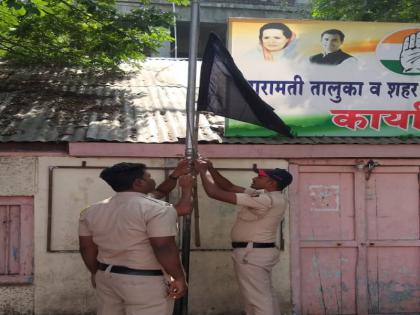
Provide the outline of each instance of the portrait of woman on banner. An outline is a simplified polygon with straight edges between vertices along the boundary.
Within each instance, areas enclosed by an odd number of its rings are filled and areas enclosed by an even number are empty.
[[[254,61],[259,60],[267,62],[272,62],[279,61],[285,58],[287,59],[291,59],[295,57],[296,36],[288,26],[282,23],[269,23],[263,25],[259,30],[259,34],[258,43],[256,48],[246,53],[246,59],[250,61],[251,57]]]

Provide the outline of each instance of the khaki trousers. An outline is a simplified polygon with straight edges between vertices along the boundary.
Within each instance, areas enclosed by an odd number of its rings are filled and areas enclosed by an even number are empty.
[[[279,250],[276,248],[251,248],[248,245],[248,248],[237,248],[233,250],[232,256],[234,264],[234,268],[241,293],[244,303],[246,315],[280,315],[279,303],[272,286],[272,269],[279,260]]]
[[[149,276],[129,275],[113,273],[106,271],[98,270],[95,277],[96,282],[97,310],[97,315],[172,315],[174,303],[173,299],[167,297],[167,288],[164,276]]]

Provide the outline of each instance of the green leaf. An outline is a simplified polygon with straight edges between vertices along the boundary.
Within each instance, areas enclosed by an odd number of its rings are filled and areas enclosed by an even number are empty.
[[[179,5],[186,6],[190,4],[190,1],[188,0],[170,0],[167,2],[173,3]]]
[[[16,10],[15,8],[14,12],[19,15],[22,16],[26,14],[26,10],[23,6],[18,9]]]
[[[374,21],[393,22],[420,22],[420,1],[416,0],[360,0],[354,0],[350,1],[346,0],[312,0],[312,17],[319,19],[336,20]]]
[[[146,53],[157,49],[166,41],[173,40],[168,31],[173,22],[173,15],[150,5],[149,1],[140,1],[145,4],[140,8],[124,15],[116,11],[115,0],[45,0],[0,0],[0,33],[8,43],[0,47],[0,55],[3,60],[22,65],[30,65],[34,64],[50,66],[87,67],[98,69],[115,69],[123,62],[136,63],[144,59]],[[177,5],[189,2],[176,0]]]

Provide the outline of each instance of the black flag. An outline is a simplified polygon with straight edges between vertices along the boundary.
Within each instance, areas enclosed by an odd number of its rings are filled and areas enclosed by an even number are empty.
[[[207,43],[202,62],[197,111],[203,111],[212,112],[217,115],[261,126],[286,136],[293,137],[290,131],[290,127],[286,125],[274,111],[273,108],[261,99],[248,82],[235,64],[233,59],[230,54],[221,41],[215,34],[211,33]]]

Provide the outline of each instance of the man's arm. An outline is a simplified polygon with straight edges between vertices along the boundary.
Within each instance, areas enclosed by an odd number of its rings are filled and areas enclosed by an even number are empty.
[[[173,207],[177,210],[178,216],[183,216],[191,214],[192,210],[193,210],[192,199],[192,189],[194,178],[190,175],[184,175],[179,178],[179,184],[181,188],[181,196],[179,200],[175,206]]]
[[[186,293],[187,289],[187,284],[185,278],[185,274],[181,264],[179,256],[179,252],[175,242],[175,237],[172,236],[168,237],[153,237],[149,238],[152,247],[155,255],[158,261],[162,266],[167,273],[174,279],[170,284],[169,289],[169,296],[177,299],[182,297]]]
[[[208,165],[206,162],[197,160],[196,163],[196,167],[200,174],[202,181],[203,186],[208,196],[214,199],[226,202],[233,204],[236,204],[237,200],[236,199],[236,193],[231,191],[227,191],[220,188],[215,182],[212,175],[208,169]]]
[[[91,274],[95,274],[97,271],[98,266],[97,257],[98,253],[98,249],[97,245],[93,242],[93,237],[91,236],[79,236],[79,242],[80,252],[83,260],[86,266],[91,273]]]
[[[188,173],[188,160],[184,159],[179,162],[177,166],[174,170],[156,189],[153,193],[152,193],[154,197],[158,199],[162,198],[170,193],[175,187],[177,183],[177,181],[179,177]]]
[[[226,178],[220,174],[218,170],[214,168],[212,162],[209,160],[204,160],[207,162],[208,166],[208,170],[213,178],[214,182],[220,189],[225,191],[237,193],[241,193],[245,191],[245,188],[235,185]]]
[[[217,169],[215,169],[211,164],[208,169],[208,170],[212,177],[216,185],[223,190],[236,193],[241,193],[245,191],[245,189],[246,188],[235,185],[226,178],[221,175]]]

